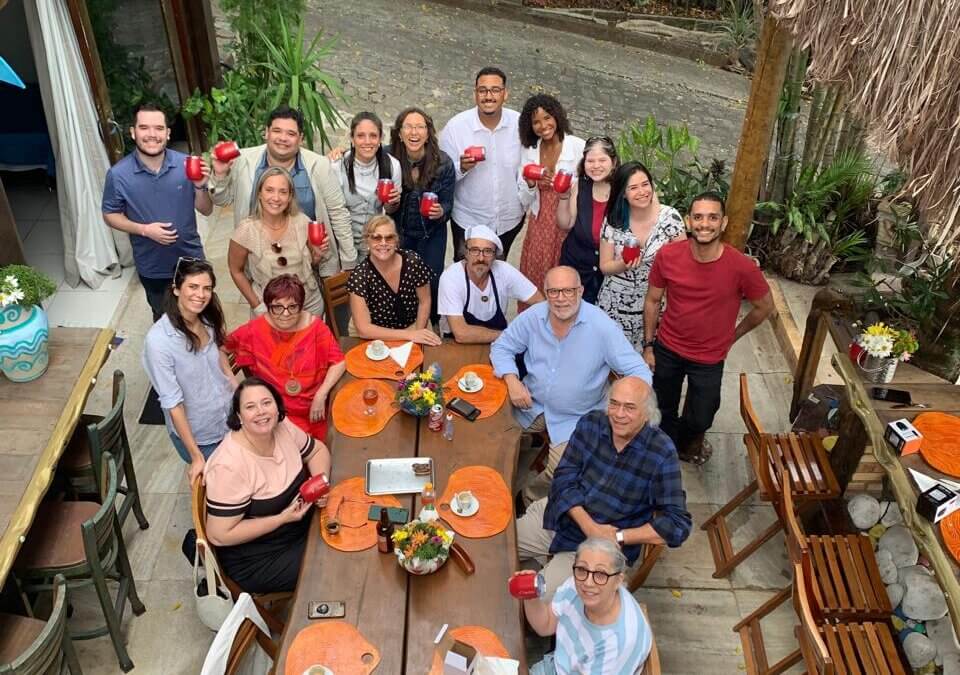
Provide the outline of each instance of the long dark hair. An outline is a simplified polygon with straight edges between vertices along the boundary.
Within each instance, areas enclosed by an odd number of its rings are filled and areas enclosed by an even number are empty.
[[[518,126],[520,141],[523,146],[529,148],[535,147],[539,143],[539,138],[533,130],[533,116],[537,109],[541,109],[556,120],[556,133],[558,140],[562,142],[566,134],[572,133],[569,121],[562,105],[555,97],[545,94],[537,94],[528,98],[523,107],[519,117]]]
[[[605,215],[608,223],[615,228],[624,229],[629,229],[629,207],[625,194],[629,181],[634,174],[641,172],[646,175],[651,185],[651,189],[655,189],[654,179],[647,168],[641,163],[637,161],[631,161],[620,166],[616,171],[611,180],[611,187],[610,198],[607,203]]]
[[[275,402],[278,412],[278,422],[282,421],[286,416],[286,408],[282,398],[277,389],[263,379],[255,376],[250,376],[241,381],[234,391],[231,403],[231,409],[226,421],[228,428],[234,431],[240,430],[242,426],[239,414],[241,395],[244,389],[259,386],[266,388],[272,396]]]
[[[181,258],[178,262],[174,277],[173,282],[166,292],[164,300],[164,310],[174,328],[185,336],[189,342],[188,347],[189,352],[197,352],[201,346],[201,338],[188,327],[180,311],[174,289],[180,289],[187,277],[203,274],[208,274],[215,289],[216,283],[216,277],[212,266],[208,261],[190,258]],[[214,332],[214,342],[219,347],[224,344],[226,333],[224,314],[217,295],[213,292],[210,301],[199,316],[201,323],[212,328]]]
[[[401,165],[403,185],[404,189],[412,189],[416,188],[425,189],[431,185],[439,169],[441,161],[441,153],[433,120],[425,111],[417,107],[408,107],[399,113],[391,131],[391,151]],[[424,153],[417,180],[413,178],[413,171],[414,164],[408,155],[400,133],[406,117],[414,113],[419,114],[425,121],[427,128],[427,135],[424,145]]]
[[[356,195],[356,187],[354,171],[356,149],[353,147],[352,138],[357,126],[363,121],[371,121],[377,127],[381,140],[376,153],[376,159],[378,166],[378,174],[381,179],[392,179],[392,169],[389,156],[382,144],[383,128],[380,118],[373,112],[365,111],[357,113],[352,119],[350,127],[351,143],[351,151],[345,154],[343,159],[347,174],[349,191]]]
[[[620,164],[620,161],[615,144],[611,138],[607,136],[593,136],[586,140],[582,156],[577,168],[578,176],[585,176],[585,159],[588,153],[596,147],[598,147],[610,157],[613,163],[611,174],[615,173]]]

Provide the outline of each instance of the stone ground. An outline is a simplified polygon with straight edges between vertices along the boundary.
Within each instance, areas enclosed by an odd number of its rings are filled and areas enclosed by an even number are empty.
[[[733,159],[749,84],[741,77],[683,60],[436,5],[359,0],[350,3],[311,2],[309,25],[340,36],[340,47],[323,66],[345,78],[352,111],[371,107],[389,119],[406,104],[419,103],[431,110],[439,124],[470,103],[474,71],[492,62],[509,72],[515,108],[534,90],[555,92],[569,108],[576,134],[615,133],[627,121],[653,113],[661,122],[687,122],[710,154]],[[737,374],[749,372],[754,402],[766,427],[784,429],[793,380],[769,325],[764,325],[736,345],[730,354],[723,385],[723,404],[710,436],[717,453],[702,469],[684,465],[685,488],[696,528],[682,548],[667,551],[637,596],[648,608],[666,674],[735,673],[745,669],[738,639],[731,626],[789,582],[782,538],[776,537],[725,579],[713,579],[709,545],[698,525],[751,480],[741,439],[744,430],[737,409]],[[140,595],[149,610],[144,616],[123,619],[129,650],[139,673],[198,673],[213,635],[197,620],[192,599],[191,568],[180,552],[180,542],[191,521],[188,489],[180,460],[172,450],[163,428],[136,424],[148,385],[140,363],[143,338],[149,327],[149,314],[138,282],[133,281],[112,323],[126,340],[107,363],[88,408],[93,412],[107,409],[109,373],[120,367],[128,376],[127,422],[150,529],[139,532],[131,518],[125,532]],[[226,245],[233,221],[230,213],[218,212],[202,227],[206,251],[218,271],[220,296],[231,328],[246,320],[247,312],[225,269]],[[108,638],[78,643],[83,668],[89,673],[120,673]],[[775,517],[769,505],[752,503],[732,520],[736,544],[743,544]],[[792,609],[786,606],[768,620],[769,651],[774,659],[794,645]],[[78,600],[78,623],[91,614],[89,601]],[[519,241],[511,261],[520,254]]]

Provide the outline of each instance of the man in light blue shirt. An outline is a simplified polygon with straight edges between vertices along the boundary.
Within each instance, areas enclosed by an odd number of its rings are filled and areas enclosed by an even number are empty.
[[[528,503],[547,496],[554,471],[579,418],[590,411],[604,409],[609,373],[638,376],[649,384],[653,381],[651,371],[624,335],[620,327],[600,309],[582,301],[583,288],[577,270],[561,265],[550,270],[544,278],[544,291],[548,302],[532,306],[518,316],[492,345],[490,357],[496,374],[505,380],[516,419],[528,431],[548,433],[551,447],[546,468],[524,488],[523,499]],[[527,373],[521,382],[516,359],[520,354]]]

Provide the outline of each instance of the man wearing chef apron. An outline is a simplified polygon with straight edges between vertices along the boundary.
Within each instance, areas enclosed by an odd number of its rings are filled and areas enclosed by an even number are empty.
[[[492,343],[507,326],[507,307],[510,300],[515,299],[531,305],[545,299],[533,283],[510,264],[497,258],[503,251],[501,240],[493,230],[486,226],[476,226],[467,230],[465,246],[466,255],[464,260],[454,263],[444,271],[439,280],[438,306],[441,334],[453,336],[458,343]]]

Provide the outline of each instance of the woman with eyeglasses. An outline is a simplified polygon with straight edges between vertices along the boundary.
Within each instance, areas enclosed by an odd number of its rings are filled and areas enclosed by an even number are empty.
[[[334,337],[324,321],[304,310],[305,290],[301,281],[295,276],[287,274],[273,278],[264,288],[263,297],[268,312],[239,327],[227,336],[224,350],[234,355],[234,365],[243,368],[248,375],[259,377],[275,388],[282,397],[289,419],[313,438],[325,441],[327,429],[327,396],[346,370],[344,357]]]
[[[317,316],[323,316],[323,303],[314,267],[330,254],[327,240],[318,248],[308,242],[308,217],[300,211],[296,198],[293,179],[284,168],[272,167],[264,171],[256,183],[256,205],[251,216],[242,220],[232,234],[228,250],[228,269],[238,289],[251,308],[251,315],[260,315],[267,311],[263,298],[263,289],[271,279],[282,274],[293,274],[303,283],[305,291],[303,309]]]
[[[374,215],[385,213],[392,214],[401,206],[401,164],[382,146],[383,130],[382,120],[374,113],[365,111],[356,114],[351,121],[350,128],[351,148],[345,152],[335,148],[327,155],[333,162],[333,170],[339,177],[347,207],[350,213],[355,245],[360,259],[367,254],[368,250],[363,234],[365,224]],[[377,186],[380,179],[393,180],[393,188],[386,202],[381,202],[377,195]]]
[[[216,281],[213,269],[208,261],[182,257],[177,264],[172,285],[168,290],[164,300],[165,313],[149,330],[145,339],[142,363],[153,387],[157,393],[171,441],[181,458],[189,464],[188,475],[191,484],[202,473],[205,462],[226,434],[230,398],[237,383],[226,357],[220,350],[226,334],[223,312],[214,290]]]
[[[595,305],[603,279],[599,265],[601,228],[610,194],[610,181],[619,164],[619,158],[613,141],[608,137],[590,137],[586,142],[582,157],[578,166],[578,179],[568,193],[559,197],[556,214],[557,227],[569,231],[561,248],[560,264],[572,267],[579,272],[584,290],[583,300]]]
[[[557,226],[557,206],[560,195],[553,188],[554,177],[560,169],[577,176],[577,165],[583,154],[584,140],[573,135],[564,108],[556,98],[546,94],[536,94],[525,102],[519,118],[519,134],[522,147],[518,183],[519,195],[522,206],[529,212],[520,262],[520,272],[542,290],[545,273],[559,263],[562,243],[568,232]],[[539,164],[547,169],[538,182],[524,177],[523,167],[530,164]],[[526,305],[519,302],[518,311],[525,309]]]
[[[646,167],[638,162],[628,162],[620,167],[614,175],[601,236],[600,251],[600,267],[604,277],[596,304],[621,326],[625,335],[638,351],[643,352],[644,332],[644,302],[648,286],[648,279],[655,256],[662,246],[672,241],[685,238],[683,221],[677,209],[660,204],[652,177]]]
[[[392,128],[389,152],[398,159],[401,167],[403,190],[398,210],[393,214],[400,236],[400,248],[417,252],[434,274],[431,285],[432,319],[437,320],[437,293],[439,276],[443,273],[447,239],[446,222],[453,207],[455,183],[455,171],[452,159],[439,148],[437,135],[432,118],[420,108],[409,107],[399,113]],[[421,199],[425,193],[433,193],[437,198],[425,215],[421,210]]]
[[[427,327],[430,319],[431,305],[430,290],[431,270],[415,252],[398,248],[398,231],[391,217],[384,215],[374,217],[366,224],[365,233],[370,253],[353,271],[347,284],[353,328],[358,336],[366,339],[403,340],[434,346],[441,344],[440,337]]]
[[[594,537],[587,539],[578,546],[570,578],[558,588],[551,601],[536,598],[522,600],[524,613],[530,626],[541,636],[556,635],[556,649],[530,668],[531,675],[554,675],[558,673],[614,673],[628,675],[641,672],[653,644],[653,635],[643,611],[624,583],[626,560],[618,545],[609,539]],[[531,569],[516,574],[536,574]]]

